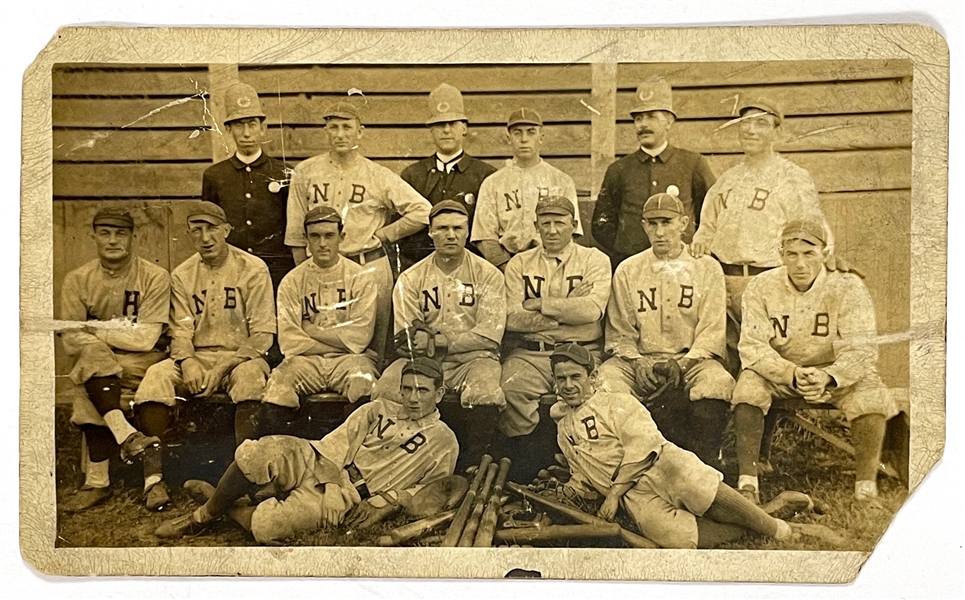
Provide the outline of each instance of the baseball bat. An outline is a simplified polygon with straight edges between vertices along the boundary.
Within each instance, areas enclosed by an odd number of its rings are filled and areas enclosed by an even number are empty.
[[[603,525],[610,525],[610,522],[600,518],[534,493],[513,482],[508,482],[505,487],[526,499],[562,514],[582,524]],[[647,538],[621,528],[620,535],[621,539],[632,547],[653,549],[660,547]]]
[[[505,457],[500,460],[498,471],[493,489],[481,519],[473,544],[474,547],[491,547],[496,527],[500,504],[500,499],[508,474],[511,464],[511,459]]]
[[[476,495],[489,466],[492,462],[492,457],[488,454],[484,454],[470,485],[470,487],[451,524],[442,543],[442,547],[455,547],[459,540],[473,506]]]
[[[377,539],[377,544],[384,547],[391,546],[396,546],[401,544],[418,538],[432,530],[450,521],[456,514],[456,510],[451,510],[415,521],[411,523],[395,528]]]
[[[495,541],[513,544],[526,544],[541,541],[559,541],[577,539],[613,537],[619,537],[622,529],[617,523],[607,523],[606,525],[590,524],[568,525],[552,525],[544,527],[533,527],[501,529],[495,533]]]
[[[497,464],[490,464],[487,470],[485,479],[477,498],[457,545],[459,547],[472,547],[482,514],[482,513],[489,496],[492,484],[497,472],[498,468]]]

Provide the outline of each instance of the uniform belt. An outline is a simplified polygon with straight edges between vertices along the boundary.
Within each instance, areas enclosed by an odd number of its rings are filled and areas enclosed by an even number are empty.
[[[368,489],[365,481],[361,473],[358,468],[354,463],[351,463],[344,467],[349,476],[350,481],[351,481],[359,494],[363,501],[371,496]]]
[[[776,267],[761,267],[745,264],[729,264],[720,262],[720,265],[723,271],[724,275],[733,276],[742,276],[747,277],[754,276],[772,269]]]
[[[532,351],[550,352],[554,351],[556,347],[571,343],[575,343],[582,346],[589,347],[597,343],[598,340],[583,342],[570,342],[566,341],[562,342],[548,342],[525,340],[517,340],[516,346],[520,348]]]
[[[357,254],[349,255],[346,257],[361,265],[364,265],[380,258],[386,255],[385,250],[381,247],[361,252]]]

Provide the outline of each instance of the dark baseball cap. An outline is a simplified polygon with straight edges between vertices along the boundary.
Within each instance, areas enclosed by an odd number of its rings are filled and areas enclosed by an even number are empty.
[[[816,246],[825,246],[827,242],[826,238],[827,236],[825,228],[823,224],[813,220],[804,219],[789,221],[783,229],[781,235],[782,243],[792,240],[801,240]]]
[[[568,215],[575,218],[575,209],[571,200],[563,196],[548,196],[538,200],[535,211],[535,215],[548,214]]]
[[[209,223],[213,225],[219,225],[227,222],[226,214],[222,208],[216,204],[208,201],[201,201],[196,204],[194,209],[187,215],[187,221],[190,222],[200,221]]]
[[[339,213],[331,207],[327,206],[317,206],[309,211],[304,218],[304,227],[307,228],[310,224],[327,222],[342,225],[342,219]]]
[[[527,124],[541,126],[543,125],[542,119],[537,111],[529,108],[521,108],[518,110],[513,112],[508,119],[507,124],[507,128],[511,128],[516,125]]]
[[[417,357],[408,362],[403,368],[402,375],[411,374],[417,374],[429,377],[435,381],[441,381],[443,378],[443,367],[438,361],[425,357]]]
[[[134,220],[129,212],[121,208],[111,207],[100,209],[95,215],[92,222],[92,227],[103,226],[107,226],[132,229],[134,228]]]
[[[553,364],[567,360],[574,362],[585,368],[591,372],[595,367],[595,361],[592,355],[588,349],[576,343],[564,343],[566,344],[557,345],[549,358]]]
[[[444,200],[433,206],[429,215],[430,222],[437,215],[441,213],[456,213],[464,215],[468,217],[468,211],[462,204],[454,200],[448,199],[449,200]]]
[[[657,193],[648,198],[644,206],[642,213],[643,218],[672,218],[686,214],[683,206],[679,198],[668,193]]]
[[[323,119],[333,118],[331,117],[346,119],[354,119],[361,123],[361,121],[358,109],[354,104],[345,101],[341,101],[327,107],[322,116]]]
[[[740,116],[744,116],[747,111],[755,109],[764,113],[776,116],[778,126],[783,122],[783,114],[775,102],[769,99],[763,98],[753,98],[742,101],[737,112]]]

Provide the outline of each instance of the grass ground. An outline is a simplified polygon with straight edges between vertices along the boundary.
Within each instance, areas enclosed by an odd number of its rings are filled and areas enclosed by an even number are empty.
[[[101,505],[79,514],[58,513],[57,542],[58,547],[134,547],[176,545],[154,537],[153,532],[164,520],[187,513],[196,506],[179,486],[187,478],[201,478],[215,483],[231,458],[231,419],[227,407],[205,418],[204,430],[217,432],[218,444],[192,442],[170,449],[165,466],[172,485],[172,505],[163,512],[149,512],[142,502],[140,466],[119,465],[112,468],[113,496]],[[854,462],[849,455],[801,429],[789,421],[783,421],[776,430],[771,457],[774,472],[761,478],[762,500],[767,501],[786,489],[805,492],[825,504],[825,515],[800,515],[793,520],[826,525],[848,538],[847,550],[871,551],[906,498],[907,492],[901,483],[893,479],[879,478],[881,508],[860,507],[853,504]],[[57,407],[57,502],[63,502],[83,480],[79,465],[80,434],[68,423],[69,407]],[[177,540],[176,546],[248,546],[256,544],[240,527],[226,519],[211,526],[205,535]],[[324,530],[290,541],[290,545],[374,545],[375,538],[404,521],[398,520],[374,528],[365,536],[350,536],[341,531]],[[748,535],[723,547],[738,549],[826,550],[832,548],[818,541],[807,539],[781,543],[760,536]],[[725,481],[734,484],[737,473],[732,438],[723,447]],[[822,426],[847,439],[847,429],[838,418],[826,415],[806,416],[811,419],[820,419]],[[198,428],[198,420],[188,420],[185,433],[189,441]]]

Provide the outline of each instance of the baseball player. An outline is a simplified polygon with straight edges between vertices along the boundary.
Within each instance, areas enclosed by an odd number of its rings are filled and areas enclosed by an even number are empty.
[[[774,146],[782,132],[783,115],[778,107],[770,100],[751,100],[742,102],[738,112],[739,140],[745,156],[743,161],[725,172],[709,191],[701,211],[700,223],[690,248],[695,258],[709,253],[721,263],[727,288],[728,338],[729,361],[732,373],[737,373],[737,358],[735,354],[741,324],[741,297],[751,277],[781,265],[779,237],[783,226],[792,219],[809,218],[825,222],[814,183],[808,172],[775,152]]]
[[[499,348],[504,332],[506,317],[505,287],[503,274],[486,260],[467,251],[465,246],[468,235],[468,210],[459,202],[448,200],[435,204],[431,212],[429,232],[437,249],[428,257],[401,274],[393,293],[394,321],[397,336],[404,336],[403,346],[422,344],[415,330],[421,324],[446,337],[446,355],[442,363],[448,388],[459,395],[459,402],[445,402],[439,405],[440,416],[455,433],[461,449],[457,470],[478,463],[487,450],[494,431],[499,411],[505,404],[504,392],[496,385],[500,378]],[[397,401],[401,371],[407,361],[399,359],[387,368],[372,393],[373,398],[383,397]]]
[[[820,220],[800,220],[787,223],[781,235],[781,258],[784,265],[752,278],[743,299],[743,323],[739,348],[743,367],[734,390],[736,444],[740,475],[737,488],[752,498],[759,498],[758,465],[764,417],[774,399],[803,398],[809,402],[834,403],[850,422],[856,457],[855,498],[861,502],[873,501],[877,494],[876,476],[887,419],[898,413],[875,369],[877,356],[875,312],[869,293],[860,278],[852,274],[828,270],[824,263],[827,257],[826,228]]]
[[[608,167],[594,208],[593,223],[593,238],[610,254],[614,267],[621,261],[650,247],[650,241],[641,225],[641,215],[644,204],[653,194],[675,190],[684,208],[689,221],[683,235],[684,242],[689,244],[695,232],[705,195],[716,179],[706,159],[697,153],[677,148],[669,144],[669,134],[677,116],[673,109],[671,85],[662,78],[654,77],[644,82],[637,88],[634,107],[630,112],[640,146],[638,150],[616,161]]]
[[[97,321],[119,327],[85,327],[66,330],[60,333],[66,352],[75,360],[69,376],[74,383],[85,388],[87,395],[79,394],[74,398],[72,422],[80,428],[87,440],[88,460],[84,486],[63,505],[67,512],[84,510],[102,502],[110,496],[109,459],[120,449],[121,460],[129,461],[160,440],[137,431],[128,421],[121,409],[121,399],[136,390],[148,367],[164,359],[162,332],[168,321],[170,297],[170,277],[165,269],[132,254],[134,220],[128,211],[105,207],[97,212],[92,222],[93,236],[99,257],[70,272],[64,279],[61,298],[61,319],[77,322]]]
[[[236,83],[227,88],[224,95],[226,115],[224,123],[235,142],[236,151],[233,156],[206,169],[203,176],[202,200],[209,201],[222,207],[232,228],[228,238],[228,243],[262,259],[268,267],[272,279],[273,289],[277,289],[281,280],[294,266],[292,251],[284,242],[282,233],[285,229],[288,194],[288,171],[285,163],[265,154],[263,147],[267,140],[266,117],[255,89],[248,84]]]
[[[374,363],[375,353],[369,349],[374,329],[377,291],[372,277],[365,268],[339,254],[339,246],[344,236],[341,217],[331,206],[316,206],[306,214],[304,221],[311,259],[300,264],[283,280],[278,291],[278,334],[280,347],[286,358],[272,372],[268,380],[263,401],[268,427],[260,432],[281,432],[281,423],[288,422],[299,405],[299,396],[326,391],[336,391],[353,403],[369,395],[378,374]]]
[[[428,102],[430,115],[427,124],[436,149],[435,154],[410,165],[403,171],[401,177],[434,205],[444,200],[453,200],[463,205],[469,216],[470,229],[482,180],[496,171],[491,165],[466,154],[463,147],[469,131],[462,96],[458,89],[444,82],[430,93]],[[429,255],[434,248],[427,230],[399,241],[401,265],[403,271]]]
[[[606,350],[614,355],[600,367],[600,378],[608,390],[633,394],[646,405],[663,434],[680,446],[693,452],[706,464],[716,467],[724,428],[728,417],[734,380],[719,361],[725,357],[726,297],[724,278],[718,263],[709,257],[692,258],[682,239],[690,222],[687,210],[677,196],[661,193],[648,199],[643,209],[643,227],[652,243],[650,248],[625,260],[616,269],[607,311]],[[661,404],[670,404],[670,410],[661,410]],[[686,395],[675,402],[680,390]]]
[[[135,412],[142,431],[162,439],[169,426],[177,398],[189,394],[203,399],[224,388],[236,406],[235,426],[237,442],[256,436],[256,419],[269,370],[264,355],[272,344],[276,327],[271,281],[266,264],[256,257],[226,243],[231,227],[222,208],[210,202],[199,202],[187,216],[188,233],[197,252],[172,271],[171,358],[151,366],[135,394]],[[161,447],[146,451],[143,461],[147,507],[161,510],[169,502],[169,491],[163,480]]]
[[[541,116],[533,109],[523,108],[512,113],[507,122],[508,138],[514,158],[495,173],[486,178],[480,188],[478,204],[471,232],[471,239],[487,260],[502,270],[512,256],[537,246],[539,237],[534,226],[536,205],[539,200],[551,196],[565,197],[574,205],[575,233],[583,235],[575,186],[571,177],[541,159],[540,152],[544,138]]]
[[[208,484],[199,486],[208,500],[191,514],[165,522],[155,533],[163,539],[199,534],[214,520],[227,514],[243,525],[260,544],[276,543],[292,536],[343,523],[361,529],[378,522],[409,503],[420,488],[436,480],[452,475],[458,450],[455,436],[440,419],[436,406],[444,394],[442,366],[428,358],[418,358],[404,366],[401,387],[402,405],[378,399],[363,405],[351,414],[343,424],[319,441],[310,441],[290,436],[270,436],[247,441],[236,450],[234,460],[213,491]],[[266,500],[253,507],[235,505],[235,501],[250,492]]]
[[[711,548],[751,531],[783,541],[798,535],[814,535],[834,544],[841,543],[840,536],[821,526],[792,523],[772,517],[723,482],[721,473],[703,463],[693,454],[665,440],[645,409],[632,395],[595,390],[595,359],[587,349],[577,344],[556,346],[551,358],[555,387],[561,400],[551,407],[551,415],[557,422],[557,440],[572,472],[568,485],[577,495],[602,494],[605,499],[598,513],[601,518],[612,520],[621,504],[632,518],[642,534],[664,548]],[[814,505],[802,494],[807,505]]]
[[[391,312],[391,292],[394,281],[385,246],[417,232],[427,226],[430,203],[392,171],[361,156],[358,150],[363,130],[358,110],[351,103],[339,102],[324,111],[325,132],[333,149],[329,152],[303,161],[295,168],[289,197],[285,243],[293,247],[296,263],[301,263],[307,258],[305,233],[303,228],[304,216],[312,208],[322,205],[334,208],[342,218],[345,238],[339,249],[343,255],[372,271],[378,292],[376,321],[372,347],[381,362],[389,329]],[[399,219],[390,223],[390,217],[399,214]]]
[[[536,204],[536,226],[541,242],[539,246],[514,256],[507,265],[505,271],[507,314],[505,346],[509,353],[502,366],[501,383],[507,404],[500,416],[499,427],[503,452],[513,458],[513,468],[519,480],[528,481],[545,461],[531,435],[539,422],[539,397],[554,391],[549,357],[558,344],[575,342],[585,347],[597,357],[602,349],[603,320],[610,293],[611,281],[610,263],[606,255],[597,249],[578,245],[572,241],[572,233],[576,226],[575,208],[569,198],[549,195]]]

